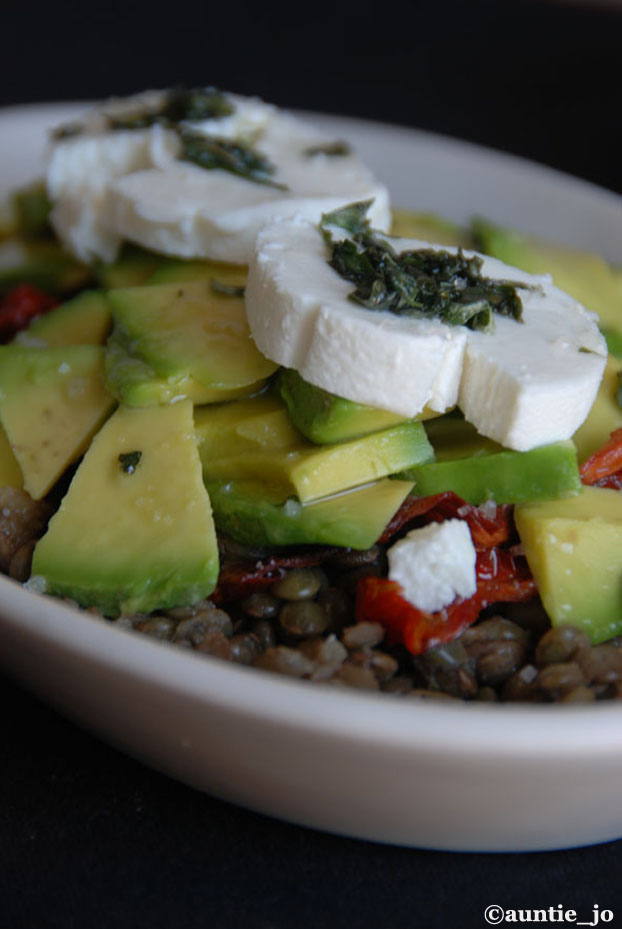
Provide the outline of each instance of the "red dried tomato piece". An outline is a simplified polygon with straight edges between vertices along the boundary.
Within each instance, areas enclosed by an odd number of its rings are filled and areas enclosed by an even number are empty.
[[[321,564],[337,550],[333,547],[319,550],[283,555],[271,555],[263,559],[225,565],[221,568],[217,586],[210,598],[217,603],[240,599],[253,592],[269,586],[285,576],[286,572],[294,568],[315,566]]]
[[[383,543],[389,542],[408,523],[425,518],[425,523],[442,521],[451,518],[462,518],[468,523],[475,549],[484,549],[504,544],[513,538],[514,530],[511,505],[498,505],[494,515],[487,515],[480,508],[468,503],[452,491],[447,491],[442,493],[426,497],[407,497],[387,526],[379,541]]]
[[[417,655],[438,644],[453,640],[477,619],[482,609],[494,603],[529,600],[536,595],[536,586],[524,559],[515,557],[509,551],[494,549],[478,553],[476,563],[477,591],[472,597],[455,601],[445,608],[436,612],[429,612],[419,609],[403,597],[399,584],[386,578],[367,577],[359,581],[356,600],[356,620],[377,622],[386,627],[390,643],[402,643],[412,654]]]
[[[7,292],[0,304],[0,341],[7,342],[18,332],[25,328],[34,318],[47,312],[60,303],[55,297],[51,296],[33,285],[24,283]]]
[[[583,483],[589,485],[607,486],[619,489],[622,479],[622,427],[612,432],[608,441],[588,458],[580,467],[580,475]]]

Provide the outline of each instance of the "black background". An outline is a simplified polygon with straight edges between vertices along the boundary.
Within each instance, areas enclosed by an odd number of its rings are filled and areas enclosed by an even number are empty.
[[[1,682],[2,730],[0,753],[0,929],[122,928],[302,929],[341,926],[351,929],[443,929],[484,926],[483,909],[492,902],[510,908],[565,905],[589,921],[594,903],[617,912],[612,925],[622,925],[622,841],[585,849],[518,855],[465,855],[389,847],[328,835],[270,820],[199,794],[148,769],[91,738],[6,679]],[[620,144],[622,7],[598,3],[508,2],[383,3],[286,6],[172,2],[163,7],[116,2],[99,5],[51,3],[41,10],[14,2],[3,13],[0,52],[0,105],[53,100],[89,99],[156,86],[209,83],[291,107],[353,115],[414,126],[464,138],[541,161],[622,193]]]

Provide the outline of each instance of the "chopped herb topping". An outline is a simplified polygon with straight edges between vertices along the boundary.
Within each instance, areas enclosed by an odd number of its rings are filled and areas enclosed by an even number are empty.
[[[137,130],[159,125],[177,133],[181,144],[181,159],[195,164],[207,170],[222,169],[253,182],[285,190],[286,186],[273,180],[274,166],[262,155],[244,141],[225,139],[198,133],[182,127],[189,122],[223,118],[232,114],[236,108],[223,93],[212,87],[190,89],[176,88],[166,92],[159,108],[140,111],[130,115],[108,118],[108,129],[113,130]],[[84,128],[81,124],[75,123],[59,127],[53,134],[54,139],[61,140],[83,133]]]
[[[176,129],[181,122],[222,118],[231,115],[234,111],[234,107],[219,90],[213,87],[191,89],[177,88],[167,91],[160,107],[155,110],[146,111],[127,117],[110,118],[109,127],[114,130],[126,130],[147,128],[156,124],[169,128]]]
[[[134,474],[142,456],[142,451],[133,451],[131,452],[119,454],[118,459],[122,471],[127,474]]]
[[[241,285],[239,286],[227,284],[211,278],[210,283],[211,290],[215,293],[221,295],[243,298],[245,294],[245,287]]]
[[[83,125],[79,123],[68,123],[59,126],[50,132],[52,140],[61,140],[71,138],[79,135],[83,133],[84,129]]]
[[[324,215],[320,224],[325,240],[331,248],[330,265],[343,277],[357,286],[349,298],[368,309],[421,318],[434,318],[451,325],[461,325],[484,332],[494,332],[494,312],[522,322],[522,304],[516,288],[528,288],[522,283],[488,278],[481,274],[482,260],[479,256],[466,257],[460,248],[455,255],[445,250],[423,249],[397,253],[381,234],[372,230],[366,217],[371,201],[352,204]]]
[[[274,181],[271,176],[274,172],[274,167],[267,159],[251,147],[239,141],[233,141],[182,130],[180,134],[182,145],[182,159],[194,163],[207,170],[221,169],[255,182],[286,190],[283,185]]]
[[[310,147],[305,149],[303,153],[306,157],[311,157],[322,154],[329,156],[346,156],[352,153],[350,145],[342,139],[334,142]]]

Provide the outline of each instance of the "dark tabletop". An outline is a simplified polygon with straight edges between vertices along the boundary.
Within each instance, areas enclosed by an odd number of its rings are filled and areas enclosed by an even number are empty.
[[[131,928],[302,929],[341,926],[351,929],[443,929],[485,926],[484,909],[490,904],[517,909],[559,906],[577,910],[579,920],[592,921],[594,905],[615,911],[611,925],[622,925],[622,841],[583,849],[533,854],[459,854],[390,847],[321,833],[265,818],[191,790],[133,761],[74,726],[8,679],[0,679],[3,718],[0,757],[0,929],[118,929]],[[622,193],[620,144],[622,6],[615,4],[499,1],[393,4],[275,6],[178,2],[166,6],[111,2],[98,6],[55,3],[35,15],[30,4],[13,2],[4,13],[0,62],[0,105],[60,99],[89,99],[156,86],[209,83],[292,107],[354,115],[409,125],[469,139],[555,166]]]

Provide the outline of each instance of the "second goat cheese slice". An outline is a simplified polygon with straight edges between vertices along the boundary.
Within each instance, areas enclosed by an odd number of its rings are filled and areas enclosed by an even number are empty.
[[[429,612],[435,612],[449,605],[457,597],[468,598],[476,592],[476,553],[467,523],[458,519],[451,519],[440,523],[433,523],[410,532],[388,550],[389,578],[400,584],[403,596],[419,609]]]
[[[48,189],[53,205],[51,220],[63,243],[82,260],[112,261],[124,239],[176,257],[208,258],[242,264],[248,263],[258,229],[270,220],[300,214],[318,222],[322,214],[357,199],[374,198],[373,220],[381,229],[389,228],[390,216],[388,191],[354,154],[311,125],[259,100],[221,93],[220,97],[230,113],[201,120],[181,119],[176,123],[157,116],[168,100],[166,91],[153,91],[131,98],[116,100],[92,112],[52,143],[47,176]],[[203,139],[217,145],[220,154],[209,166],[190,157],[182,139],[190,132],[200,151]],[[245,169],[256,158],[272,172],[267,175]],[[234,162],[244,176],[225,170],[221,165]]]
[[[342,279],[328,264],[328,250],[317,227],[300,218],[267,226],[258,236],[254,258],[250,264],[246,292],[247,314],[253,337],[260,351],[283,366],[294,368],[309,382],[348,399],[401,414],[406,418],[417,415],[426,405],[441,413],[456,403],[466,337],[465,328],[446,326],[439,322],[401,317],[386,312],[372,312],[348,300],[354,285]]]
[[[318,227],[299,218],[267,225],[259,234],[250,267],[246,293],[247,313],[252,334],[260,351],[279,364],[296,369],[309,382],[342,397],[409,417],[416,416],[426,407],[440,413],[457,404],[480,433],[511,449],[526,450],[539,445],[571,438],[586,417],[594,401],[604,369],[607,351],[594,315],[553,285],[549,277],[531,275],[482,255],[481,274],[488,279],[517,283],[522,306],[522,321],[494,313],[494,332],[473,330],[464,325],[450,325],[435,319],[369,309],[349,299],[355,286],[329,265],[330,251]],[[384,237],[398,253],[425,249],[454,253],[458,250],[415,240]]]

